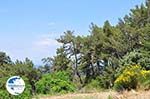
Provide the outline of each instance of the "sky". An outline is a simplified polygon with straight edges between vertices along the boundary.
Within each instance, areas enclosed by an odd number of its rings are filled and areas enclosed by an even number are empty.
[[[135,7],[135,5],[139,5],[145,2],[145,0],[0,0],[0,51],[6,52],[14,62],[16,59],[23,60],[27,57],[32,60],[33,60],[34,64],[38,65],[42,65],[41,59],[46,57],[50,57],[54,56],[56,52],[56,48],[57,48],[61,45],[55,39],[60,37],[66,30],[74,30],[76,35],[89,35],[89,26],[92,22],[100,26],[103,26],[103,23],[108,19],[112,25],[117,24],[118,18],[122,18],[131,11],[130,9]]]

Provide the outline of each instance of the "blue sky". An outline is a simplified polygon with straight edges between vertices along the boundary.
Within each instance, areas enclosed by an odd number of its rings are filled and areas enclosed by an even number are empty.
[[[68,30],[75,30],[76,34],[85,35],[89,34],[88,29],[89,31],[89,26],[91,22],[98,24],[100,26],[102,26],[105,20],[109,20],[111,24],[115,25],[118,21],[118,18],[122,18],[124,15],[129,13],[131,8],[132,8],[136,5],[140,5],[140,4],[145,2],[145,0],[0,0],[0,51],[5,51],[12,59],[13,60],[17,59],[22,60],[26,57],[28,57],[33,60],[34,64],[41,64],[41,60],[42,58],[55,55],[56,48],[60,46],[55,40],[57,38],[65,31]]]

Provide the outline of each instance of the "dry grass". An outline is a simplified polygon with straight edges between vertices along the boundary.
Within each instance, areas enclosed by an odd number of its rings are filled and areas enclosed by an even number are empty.
[[[83,93],[73,94],[69,94],[57,96],[50,96],[48,97],[49,96],[44,96],[39,99],[107,99],[108,95],[109,96],[108,92],[103,92],[101,93]],[[113,94],[114,94],[114,93],[113,92]]]
[[[111,92],[104,92],[88,93],[80,93],[68,94],[56,96],[39,96],[39,99],[150,99],[150,91],[138,91],[138,92],[131,90],[133,91],[127,92],[129,91],[125,91],[121,93],[113,92],[109,91]]]
[[[124,92],[119,94],[118,92],[118,95],[116,96],[117,98],[118,99],[150,99],[150,91],[139,91],[137,92],[133,90],[129,91],[131,92],[125,91]]]

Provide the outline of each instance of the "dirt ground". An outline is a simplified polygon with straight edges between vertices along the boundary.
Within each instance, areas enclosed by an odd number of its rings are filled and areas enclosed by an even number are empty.
[[[150,99],[150,91],[139,91],[137,92],[133,90],[129,92],[127,91],[125,91],[121,93],[115,92],[104,92],[88,93],[82,93],[68,94],[56,96],[40,96],[39,99]]]

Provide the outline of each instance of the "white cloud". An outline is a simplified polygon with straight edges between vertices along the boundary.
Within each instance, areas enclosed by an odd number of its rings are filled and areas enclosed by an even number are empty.
[[[1,51],[3,51],[7,53],[12,59],[14,62],[16,59],[23,60],[27,57],[31,59],[36,64],[42,64],[41,59],[45,57],[51,57],[55,55],[56,53],[56,49],[60,47],[62,45],[56,41],[54,37],[52,37],[52,34],[40,34],[42,35],[38,35],[31,37],[33,38],[24,38],[16,39],[10,38],[10,39],[6,41],[5,39],[0,39],[1,49]],[[11,44],[12,42],[16,42],[12,44]],[[5,42],[5,44],[2,43]]]
[[[37,39],[33,42],[33,44],[34,48],[41,49],[41,50],[44,49],[56,48],[60,46],[61,46],[61,44],[57,42],[53,37],[53,39],[49,37],[51,36],[47,34],[43,35],[42,35]]]
[[[59,46],[61,44],[56,41],[56,40],[48,38],[44,38],[39,40],[35,43],[37,46],[45,47],[52,46]]]
[[[34,40],[32,44],[32,47],[30,48],[30,52],[32,56],[31,56],[33,60],[34,58],[35,62],[38,60],[39,60],[39,57],[41,59],[45,57],[51,57],[55,55],[56,53],[56,49],[60,47],[61,45],[61,44],[57,42],[54,38],[50,37],[50,35],[46,34],[42,34],[44,35],[41,35]]]

